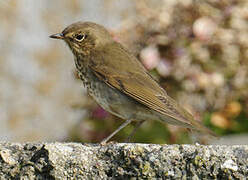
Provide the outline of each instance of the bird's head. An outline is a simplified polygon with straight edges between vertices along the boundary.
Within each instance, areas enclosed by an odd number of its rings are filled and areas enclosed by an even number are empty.
[[[97,48],[104,47],[107,43],[111,43],[113,40],[111,36],[107,30],[102,26],[91,22],[79,22],[71,24],[67,27],[60,33],[54,34],[49,37],[51,38],[64,40],[70,48],[74,54],[75,55],[81,54],[82,55],[87,55],[93,50]]]

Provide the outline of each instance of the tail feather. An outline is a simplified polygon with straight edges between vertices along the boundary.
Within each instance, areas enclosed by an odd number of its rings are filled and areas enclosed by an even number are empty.
[[[219,136],[213,132],[213,131],[206,127],[202,124],[200,122],[194,121],[194,123],[192,124],[194,128],[193,129],[195,130],[211,136],[215,138],[219,138]]]

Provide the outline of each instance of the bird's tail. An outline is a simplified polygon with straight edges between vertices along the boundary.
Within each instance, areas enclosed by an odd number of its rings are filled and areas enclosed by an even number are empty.
[[[214,138],[218,138],[220,137],[211,130],[203,125],[201,122],[197,121],[192,121],[194,122],[191,122],[194,128],[192,129],[195,130],[204,134],[209,135]]]

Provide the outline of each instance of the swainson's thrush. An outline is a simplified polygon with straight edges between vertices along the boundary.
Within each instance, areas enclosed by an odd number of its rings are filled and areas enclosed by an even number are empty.
[[[50,36],[52,38],[64,40],[74,54],[76,67],[80,78],[86,87],[89,93],[95,100],[95,101],[107,111],[127,121],[109,136],[101,142],[105,143],[119,131],[133,121],[138,121],[138,125],[147,120],[155,120],[181,126],[205,133],[209,134],[213,134],[210,130],[194,119],[191,114],[184,109],[174,100],[168,96],[166,92],[148,73],[142,64],[138,60],[138,59],[119,43],[114,41],[110,34],[103,26],[90,22],[77,22],[65,28],[62,33],[55,34]]]

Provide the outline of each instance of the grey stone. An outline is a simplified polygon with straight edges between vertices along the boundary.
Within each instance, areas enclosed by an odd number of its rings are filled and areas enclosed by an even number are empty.
[[[110,143],[106,145],[92,144],[68,143],[0,143],[0,179],[148,179],[240,179],[245,179],[248,175],[248,145],[242,145],[228,146],[224,145],[164,145],[146,144],[124,143]]]

